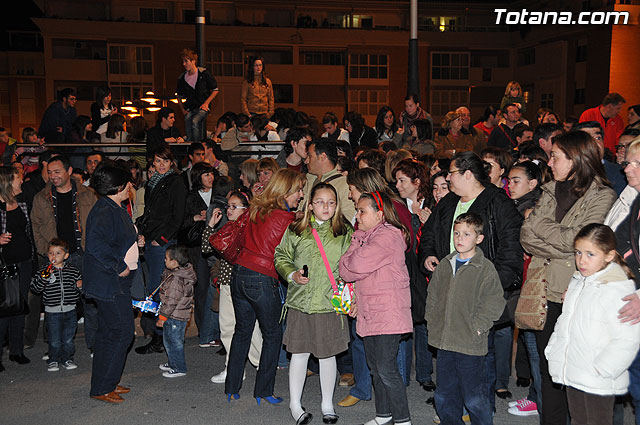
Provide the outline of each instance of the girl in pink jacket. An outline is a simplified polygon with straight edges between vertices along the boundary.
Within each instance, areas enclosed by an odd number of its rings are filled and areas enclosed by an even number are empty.
[[[384,193],[374,192],[363,194],[357,204],[356,219],[358,223],[358,230],[353,233],[351,245],[345,254],[341,257],[339,265],[341,277],[346,281],[355,281],[355,300],[350,315],[358,318],[356,326],[357,332],[364,340],[365,354],[372,373],[375,395],[376,417],[364,425],[381,425],[391,423],[398,425],[411,424],[405,387],[397,367],[396,356],[402,334],[412,332],[411,303],[408,274],[404,256],[410,232],[399,220],[394,210],[392,200]]]

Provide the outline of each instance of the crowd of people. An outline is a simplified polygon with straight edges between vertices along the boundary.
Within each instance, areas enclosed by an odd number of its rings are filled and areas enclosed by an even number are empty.
[[[639,228],[640,191],[640,105],[629,106],[626,127],[620,114],[626,100],[617,93],[606,94],[601,105],[564,120],[544,107],[528,122],[521,86],[510,81],[499,107],[489,107],[474,122],[466,105],[448,112],[438,129],[414,93],[407,96],[399,117],[389,105],[380,109],[373,128],[356,112],[348,112],[341,121],[330,111],[319,120],[297,110],[275,108],[272,85],[261,58],[252,59],[242,90],[241,113],[228,112],[218,118],[215,130],[207,132],[206,119],[219,87],[209,72],[197,66],[197,54],[185,49],[178,87],[186,133],[175,128],[175,111],[162,107],[152,129],[140,118],[125,119],[111,102],[111,90],[100,88],[90,116],[75,116],[75,94],[69,89],[47,110],[39,131],[25,129],[22,140],[39,146],[22,147],[0,128],[0,200],[2,261],[17,277],[30,313],[0,317],[0,340],[8,340],[10,362],[29,364],[25,351],[35,345],[41,311],[45,313],[48,372],[76,368],[74,339],[79,316],[84,322],[85,342],[93,357],[90,397],[117,404],[130,389],[119,384],[134,337],[134,318],[138,317],[146,340],[135,348],[135,355],[167,354],[159,368],[167,379],[186,375],[185,329],[193,314],[201,349],[216,347],[226,356],[225,368],[211,377],[231,403],[240,397],[247,358],[258,371],[252,395],[259,403],[281,404],[275,389],[276,373],[289,373],[289,408],[295,424],[308,424],[314,415],[300,404],[307,375],[320,374],[322,422],[335,423],[340,419],[333,400],[335,384],[352,388],[338,406],[347,408],[363,400],[375,399],[375,417],[365,425],[412,423],[406,391],[412,376],[429,393],[441,424],[459,424],[464,419],[480,425],[493,423],[497,398],[513,399],[509,388],[515,332],[517,385],[530,388],[527,397],[510,403],[509,413],[522,416],[539,415],[542,425],[559,424],[622,424],[621,408],[615,397],[629,393],[635,405],[640,407],[640,296],[635,291],[640,273]],[[546,303],[540,328],[516,328],[515,321],[522,288],[536,279],[543,280]],[[47,141],[146,142],[146,149],[122,148],[49,150]],[[220,230],[237,225],[240,250],[232,260],[221,255],[212,244]],[[282,152],[272,158],[251,142],[284,141]],[[133,311],[131,301],[149,296],[161,305],[156,310]],[[188,141],[186,154],[171,147]]]

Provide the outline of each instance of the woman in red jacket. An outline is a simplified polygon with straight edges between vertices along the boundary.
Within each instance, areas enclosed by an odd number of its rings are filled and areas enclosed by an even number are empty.
[[[254,389],[254,396],[259,404],[263,399],[272,404],[281,402],[282,398],[273,396],[278,357],[282,341],[282,333],[279,321],[283,302],[280,295],[278,275],[274,265],[275,248],[280,242],[285,231],[295,218],[295,211],[303,195],[303,187],[306,181],[305,177],[299,173],[290,169],[280,169],[271,179],[261,194],[252,200],[249,211],[250,217],[245,230],[243,247],[234,266],[231,287],[231,293],[235,312],[236,324],[229,355],[225,385],[225,392],[228,396],[228,400],[238,399],[243,377],[245,361],[249,350],[251,337],[257,318],[263,338],[262,352]]]

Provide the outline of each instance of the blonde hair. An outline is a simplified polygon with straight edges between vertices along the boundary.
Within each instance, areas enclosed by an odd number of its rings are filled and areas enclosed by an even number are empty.
[[[299,236],[305,231],[309,231],[311,222],[312,212],[309,206],[312,202],[317,192],[321,190],[328,190],[333,193],[336,201],[336,209],[333,216],[330,221],[333,235],[335,237],[346,234],[351,225],[344,217],[341,211],[341,207],[338,198],[336,189],[332,185],[323,182],[318,184],[313,187],[309,196],[309,200],[305,205],[304,216],[293,222],[290,226],[290,230],[294,232]]]
[[[640,136],[639,136],[632,140],[632,142],[626,147],[625,158],[627,155],[634,154],[640,152]]]
[[[251,203],[250,210],[250,220],[256,224],[258,216],[262,220],[274,210],[288,210],[285,198],[303,188],[306,181],[305,176],[296,171],[289,169],[280,169],[272,177],[262,193],[254,198]]]
[[[405,159],[412,159],[412,153],[405,149],[397,149],[399,150],[390,151],[387,155],[385,163],[385,178],[389,184],[395,183],[396,179],[393,173],[394,168],[396,167],[398,163]]]
[[[15,196],[12,185],[13,181],[18,175],[16,171],[13,167],[7,166],[0,166],[0,198],[6,203],[11,203],[15,201]]]
[[[449,130],[451,127],[451,122],[461,117],[461,116],[462,115],[455,111],[449,111],[445,116],[444,120],[442,122],[441,127],[444,129]]]
[[[518,90],[518,96],[522,96],[522,89],[520,85],[517,81],[510,81],[507,85],[505,91],[505,96],[510,97],[511,97],[510,92],[513,88]]]

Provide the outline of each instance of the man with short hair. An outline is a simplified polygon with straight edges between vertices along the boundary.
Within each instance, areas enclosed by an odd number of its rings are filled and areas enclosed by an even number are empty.
[[[612,152],[615,152],[615,146],[625,127],[622,117],[619,115],[623,106],[626,101],[619,93],[609,93],[604,98],[601,105],[585,110],[580,117],[579,122],[581,123],[591,121],[596,121],[604,131],[603,138],[604,148],[608,149]]]
[[[182,171],[181,176],[187,190],[191,190],[193,185],[191,173],[193,166],[198,163],[205,161],[205,149],[202,142],[192,142],[188,148],[187,154],[189,159],[189,163],[187,167]]]
[[[514,135],[516,139],[518,146],[525,142],[533,140],[533,130],[527,125],[523,123],[520,123],[515,126],[514,131]]]
[[[182,51],[182,63],[185,71],[178,79],[176,92],[178,97],[180,107],[184,115],[186,137],[187,141],[195,142],[199,142],[206,139],[206,121],[210,108],[210,104],[215,98],[219,92],[215,78],[204,68],[197,66],[198,54],[189,48]],[[180,100],[185,99],[184,105]]]
[[[336,115],[332,112],[328,112],[323,116],[322,123],[323,127],[325,130],[321,137],[330,139],[334,141],[339,140],[343,140],[349,142],[349,132],[343,128],[339,128],[338,123],[338,119]]]
[[[59,99],[51,104],[44,112],[38,132],[38,136],[45,139],[48,143],[66,143],[71,141],[71,132],[73,124],[77,116],[76,107],[77,98],[73,89],[69,88],[65,88],[60,92]]]
[[[605,170],[606,176],[618,197],[627,185],[626,177],[621,166],[606,159],[605,156],[605,148],[603,140],[603,130],[599,123],[595,121],[580,122],[574,126],[572,131],[582,131],[591,135],[593,139],[597,144],[599,149],[601,160]]]
[[[229,165],[223,161],[217,158],[218,154],[221,154],[220,150],[220,146],[213,140],[208,139],[203,142],[204,152],[204,161],[211,165],[221,176],[229,176]]]
[[[578,123],[578,119],[574,116],[569,116],[563,121],[562,125],[564,133],[571,131],[572,130],[574,125]]]
[[[42,257],[47,258],[49,242],[56,237],[65,241],[69,246],[69,262],[82,271],[82,259],[85,241],[86,220],[97,199],[93,190],[77,184],[72,177],[72,169],[69,158],[58,155],[51,158],[47,165],[48,182],[44,189],[37,193],[34,198],[31,219],[33,227],[33,234],[37,252]],[[97,326],[97,311],[95,305],[83,297],[85,320],[85,339],[88,347],[91,351],[94,345]]]
[[[337,146],[335,142],[325,138],[310,140],[307,144],[307,157],[304,163],[308,166],[307,183],[304,188],[305,195],[304,200],[298,208],[301,211],[308,206],[309,199],[309,195],[313,186],[318,183],[323,182],[330,184],[336,189],[338,196],[338,201],[343,214],[347,220],[353,223],[355,216],[355,207],[353,202],[349,198],[349,188],[345,177],[337,169]]]
[[[83,186],[89,187],[91,178],[97,167],[104,159],[103,153],[99,151],[93,151],[87,155],[86,160],[86,170],[89,176],[89,177],[83,184]]]
[[[518,145],[515,135],[514,129],[519,122],[521,117],[521,110],[515,103],[509,103],[502,108],[503,115],[505,119],[505,123],[498,125],[492,132],[488,140],[487,145],[501,148],[510,151],[517,147]]]
[[[485,137],[483,133],[474,127],[470,125],[471,119],[470,110],[465,106],[460,106],[454,112],[458,113],[461,119],[462,128],[460,130],[461,134],[470,135],[474,138],[473,139],[474,152],[479,154],[485,146]]]
[[[553,138],[561,134],[562,134],[562,129],[559,125],[551,123],[546,123],[538,125],[533,133],[533,137],[532,139],[533,143],[539,146],[544,150],[548,158],[550,159],[552,144],[553,146]]]
[[[166,143],[183,143],[184,141],[178,129],[174,127],[175,119],[174,111],[168,107],[162,107],[159,112],[156,125],[147,131],[147,139],[146,143],[147,155],[147,159],[153,161],[153,157],[155,152]]]
[[[304,163],[308,155],[307,148],[307,143],[312,140],[311,134],[309,130],[305,128],[292,128],[287,133],[284,147],[276,159],[276,161],[281,168],[289,168],[304,174],[307,172],[306,167]]]
[[[640,129],[632,128],[628,128],[621,135],[615,148],[616,150],[616,163],[621,165],[625,161],[626,149],[634,140],[640,136]]]

